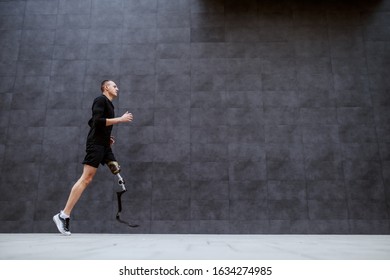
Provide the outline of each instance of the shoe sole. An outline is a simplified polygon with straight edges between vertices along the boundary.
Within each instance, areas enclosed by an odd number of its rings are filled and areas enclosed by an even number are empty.
[[[71,232],[64,231],[62,227],[62,223],[57,216],[58,216],[58,214],[54,216],[53,215],[53,220],[57,227],[58,231],[62,234],[67,236],[71,235]]]

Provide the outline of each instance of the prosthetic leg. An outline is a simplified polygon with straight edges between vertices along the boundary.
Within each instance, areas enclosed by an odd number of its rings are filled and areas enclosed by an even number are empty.
[[[107,165],[112,173],[118,177],[118,183],[122,190],[117,192],[118,211],[117,212],[116,216],[116,220],[121,223],[125,224],[130,227],[136,227],[140,226],[136,224],[132,224],[122,220],[120,216],[122,209],[122,205],[121,198],[122,194],[126,192],[127,190],[125,186],[125,182],[123,178],[122,178],[120,174],[120,169],[121,171],[119,164],[115,161],[111,161],[107,163]]]

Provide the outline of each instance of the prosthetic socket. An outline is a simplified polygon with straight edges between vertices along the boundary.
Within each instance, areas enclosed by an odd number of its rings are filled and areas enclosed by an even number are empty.
[[[121,187],[123,192],[127,191],[126,190],[125,186],[125,182],[123,178],[121,177],[120,172],[121,170],[119,165],[118,162],[114,161],[111,161],[107,163],[107,165],[112,173],[118,177],[118,183]]]

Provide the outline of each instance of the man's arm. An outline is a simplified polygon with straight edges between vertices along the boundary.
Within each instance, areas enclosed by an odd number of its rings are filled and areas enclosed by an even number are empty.
[[[106,126],[110,126],[116,124],[126,122],[131,122],[133,119],[133,115],[127,111],[120,117],[108,119],[107,117],[106,122]]]

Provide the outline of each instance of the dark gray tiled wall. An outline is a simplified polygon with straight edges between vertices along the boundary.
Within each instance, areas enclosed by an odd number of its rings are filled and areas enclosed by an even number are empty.
[[[0,190],[0,232],[56,232],[50,217],[64,205],[72,185],[80,175],[91,102],[99,93],[100,80],[114,79],[121,89],[119,99],[115,103],[118,115],[129,109],[135,116],[131,125],[119,125],[113,129],[117,140],[115,151],[129,190],[124,196],[123,219],[131,219],[141,224],[140,228],[131,230],[115,222],[116,204],[116,181],[108,170],[101,168],[91,186],[87,189],[73,213],[72,230],[76,232],[151,233],[371,233],[390,233],[390,84],[387,72],[390,65],[390,0],[361,1],[181,0],[41,0],[0,1]]]

